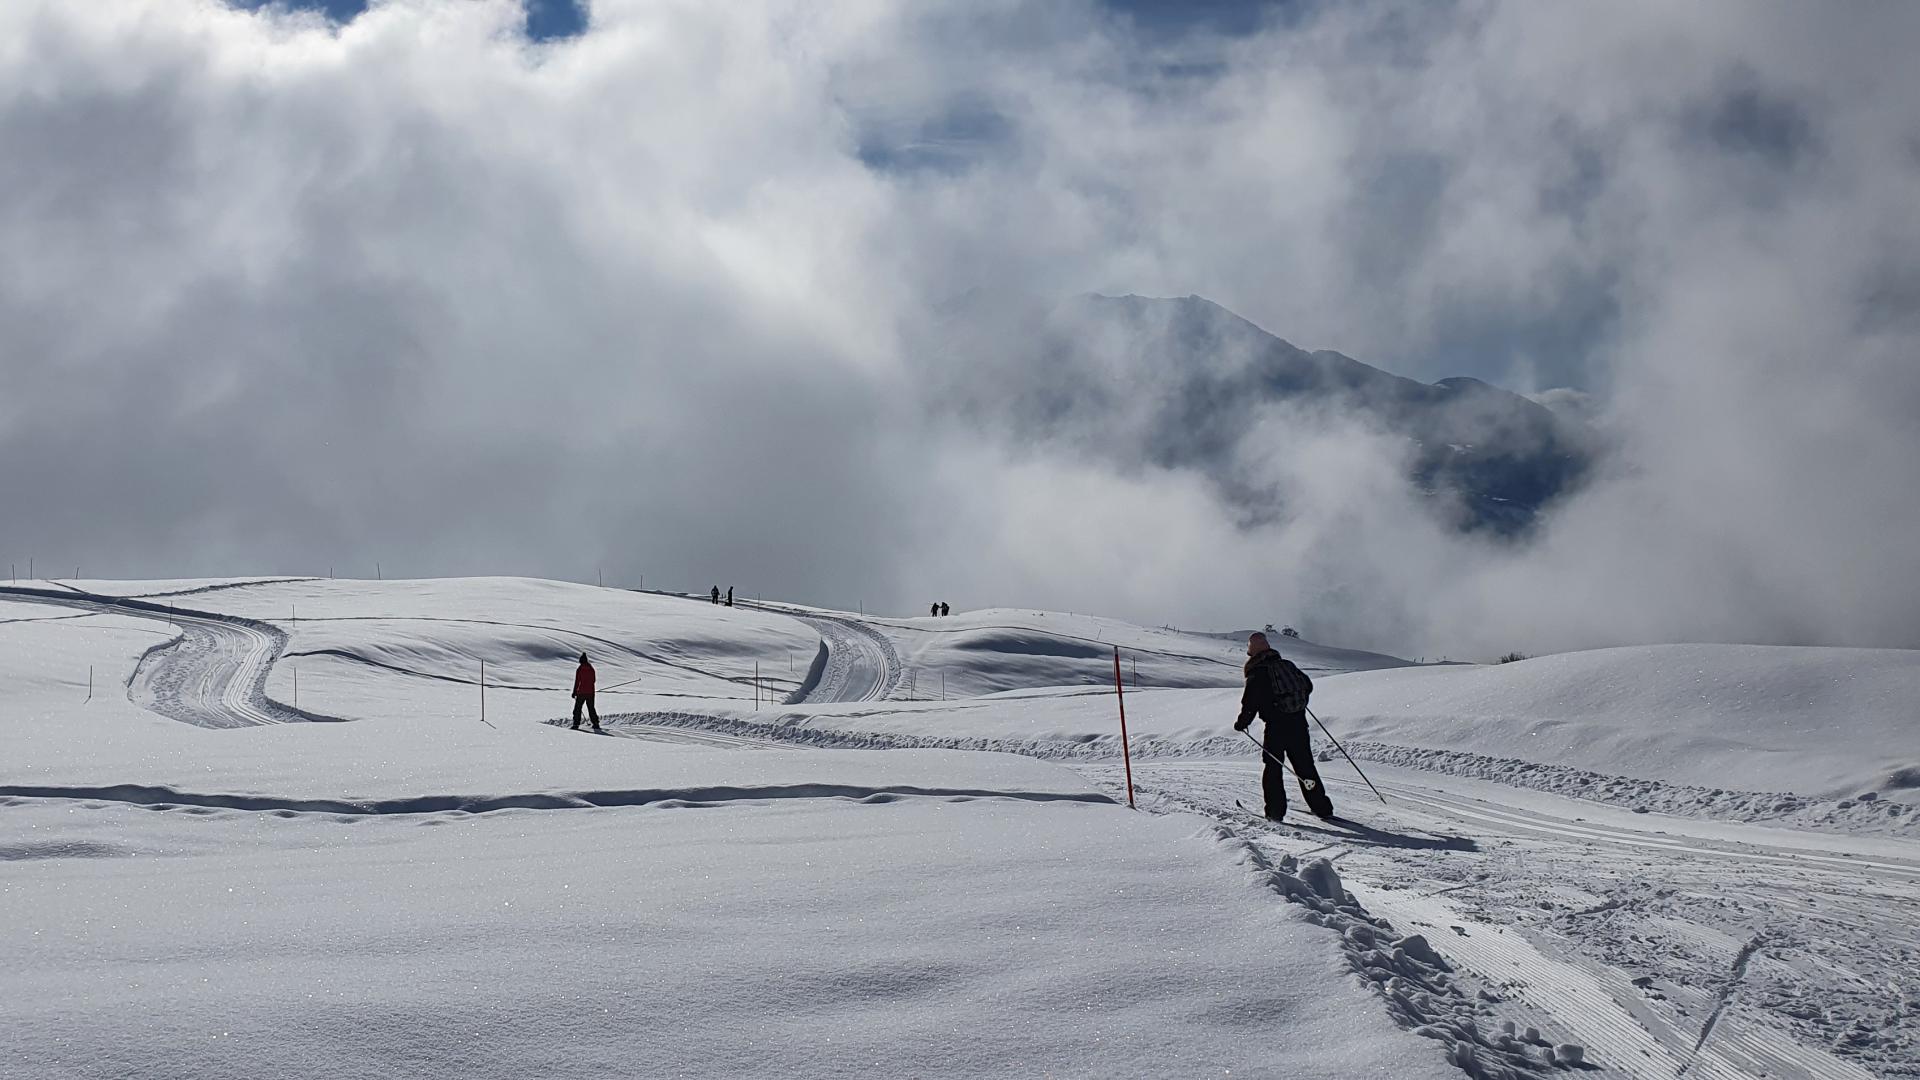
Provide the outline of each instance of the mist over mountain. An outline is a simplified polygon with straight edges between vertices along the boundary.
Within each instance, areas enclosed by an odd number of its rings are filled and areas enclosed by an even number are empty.
[[[1104,463],[1198,473],[1241,511],[1245,526],[1286,519],[1285,493],[1243,463],[1269,453],[1286,454],[1289,433],[1344,423],[1401,440],[1403,474],[1445,522],[1463,531],[1510,537],[1526,536],[1555,501],[1577,492],[1603,452],[1603,439],[1580,416],[1466,376],[1429,384],[1395,375],[1331,350],[1305,351],[1206,298],[1083,295],[1052,305],[975,292],[954,303],[941,330],[947,371],[972,371],[943,389],[942,401],[975,423],[1007,425],[1018,440],[1067,446]]]

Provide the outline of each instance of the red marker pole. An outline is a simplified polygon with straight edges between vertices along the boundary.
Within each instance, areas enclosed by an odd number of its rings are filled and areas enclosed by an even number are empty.
[[[1131,776],[1130,753],[1124,707],[1124,689],[1122,680],[1119,651],[1117,645],[1114,648],[1114,663],[1116,694],[1119,710],[1122,743],[1130,808],[1135,808],[1133,783]]]

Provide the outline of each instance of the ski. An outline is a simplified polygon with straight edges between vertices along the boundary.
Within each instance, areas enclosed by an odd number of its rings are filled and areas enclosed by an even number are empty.
[[[1337,816],[1326,818],[1320,818],[1316,815],[1312,815],[1315,825],[1294,820],[1292,816],[1280,821],[1276,821],[1259,812],[1253,811],[1239,800],[1235,799],[1234,806],[1249,816],[1271,825],[1282,825],[1286,827],[1330,834],[1351,835],[1347,833],[1340,833],[1337,828],[1327,828],[1340,826],[1357,827],[1353,823]]]

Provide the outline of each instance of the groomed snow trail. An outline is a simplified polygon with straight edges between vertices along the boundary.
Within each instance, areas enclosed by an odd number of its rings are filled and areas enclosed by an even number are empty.
[[[886,700],[899,688],[905,668],[891,642],[883,634],[855,618],[763,602],[741,602],[745,606],[789,616],[814,628],[821,636],[827,653],[825,666],[812,690],[789,705]]]
[[[878,701],[886,699],[903,681],[904,666],[893,646],[883,634],[854,618],[764,602],[739,600],[739,606],[786,615],[812,627],[821,636],[822,658],[816,661],[819,672],[784,704]],[[741,749],[775,749],[794,745],[790,740],[768,737],[759,726],[740,724],[732,731],[727,721],[694,713],[605,715],[605,735]],[[570,719],[549,721],[557,726],[571,724]]]
[[[1134,763],[1142,809],[1206,814],[1275,856],[1332,859],[1366,914],[1387,920],[1401,934],[1421,934],[1447,960],[1479,977],[1481,1027],[1518,1005],[1585,1047],[1591,1065],[1632,1077],[1787,1077],[1844,1080],[1920,1076],[1920,906],[1920,846],[1890,840],[1865,854],[1820,849],[1827,837],[1776,830],[1730,838],[1708,823],[1625,815],[1576,802],[1476,785],[1470,795],[1443,790],[1404,769],[1368,769],[1391,803],[1383,807],[1358,782],[1329,776],[1340,810],[1367,824],[1346,827],[1305,820],[1276,827],[1236,809],[1233,800],[1258,800],[1258,767],[1244,762]],[[1121,784],[1117,767],[1081,766],[1110,791]],[[1448,1019],[1448,1005],[1428,999],[1416,1025]]]
[[[268,673],[286,645],[286,635],[276,627],[252,620],[174,608],[138,599],[0,586],[0,594],[8,599],[151,620],[173,626],[179,634],[145,653],[126,682],[129,700],[169,719],[208,728],[235,728],[332,719],[302,711],[268,698],[265,688]]]

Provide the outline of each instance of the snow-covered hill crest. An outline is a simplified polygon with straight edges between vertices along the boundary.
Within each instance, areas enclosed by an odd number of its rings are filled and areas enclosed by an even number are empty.
[[[1326,680],[1314,703],[1324,718],[1356,736],[1389,743],[1458,750],[1711,788],[1783,791],[1837,798],[1865,794],[1913,798],[1920,791],[1920,651],[1700,644],[1627,647],[1551,655],[1498,666],[1454,666],[1370,672]]]

